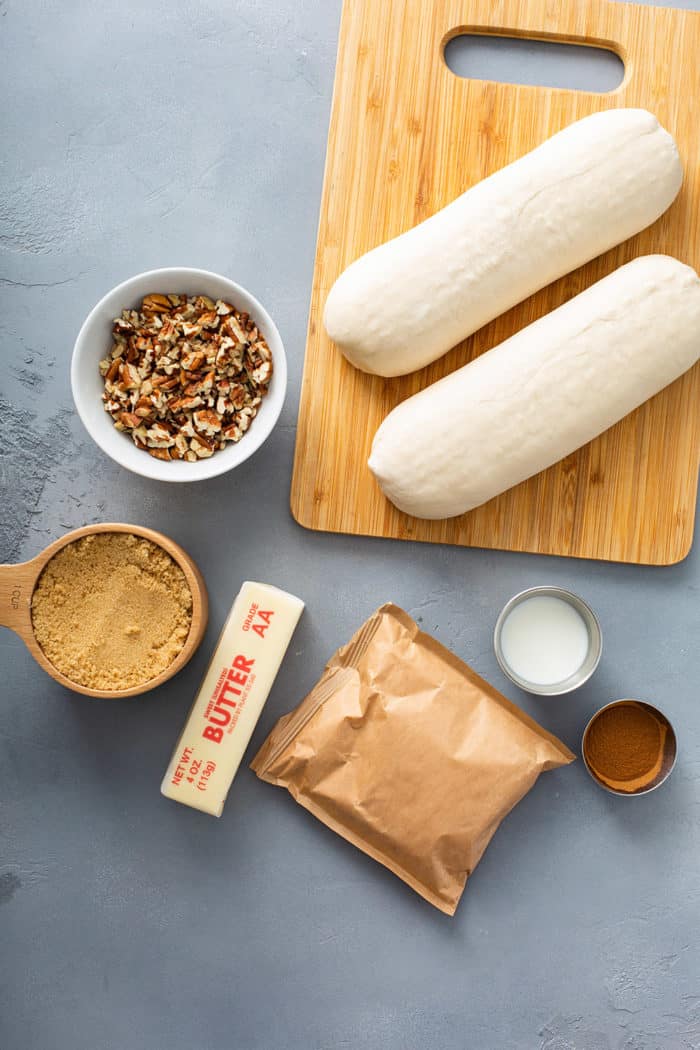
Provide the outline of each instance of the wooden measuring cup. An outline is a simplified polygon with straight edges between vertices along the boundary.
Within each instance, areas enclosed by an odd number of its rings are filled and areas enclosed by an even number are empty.
[[[102,523],[72,530],[48,546],[36,557],[24,563],[0,565],[0,625],[11,629],[21,637],[35,660],[48,674],[65,687],[88,696],[104,698],[122,698],[137,695],[152,689],[169,679],[185,666],[199,645],[205,632],[208,616],[208,600],[205,582],[197,566],[179,545],[159,532],[143,527],[122,523]],[[127,533],[149,540],[167,552],[183,571],[192,595],[192,618],[188,636],[183,647],[171,664],[155,677],[139,685],[127,689],[113,690],[92,689],[74,682],[59,671],[47,658],[36,639],[31,618],[31,600],[38,580],[45,566],[57,552],[72,542],[97,533]]]

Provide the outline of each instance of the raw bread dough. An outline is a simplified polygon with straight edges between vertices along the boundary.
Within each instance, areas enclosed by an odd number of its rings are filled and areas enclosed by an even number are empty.
[[[653,255],[635,259],[469,364],[398,405],[383,422],[374,438],[369,464],[386,496],[400,509],[418,518],[440,519],[455,516],[480,505],[565,457],[601,433],[689,369],[700,357],[700,280],[693,269],[668,256]]]
[[[667,209],[681,188],[682,168],[674,140],[647,110],[622,108],[595,114],[572,124],[523,157],[480,182],[428,220],[358,259],[337,279],[328,296],[323,317],[327,332],[352,364],[362,370],[388,377],[409,373],[433,361],[482,326],[539,289],[650,225]]]

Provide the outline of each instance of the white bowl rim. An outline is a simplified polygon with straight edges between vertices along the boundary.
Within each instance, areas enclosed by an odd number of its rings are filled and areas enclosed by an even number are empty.
[[[248,459],[263,445],[278,422],[286,395],[287,379],[287,365],[284,345],[277,326],[268,311],[252,292],[232,279],[214,271],[184,266],[172,266],[152,269],[135,274],[116,285],[105,293],[92,308],[81,326],[74,344],[71,361],[71,388],[74,404],[85,429],[104,454],[132,473],[154,480],[181,483],[194,483],[218,476],[234,469]],[[217,280],[231,287],[233,298],[237,295],[248,299],[263,320],[264,334],[267,341],[276,343],[273,353],[275,391],[280,391],[263,426],[259,415],[239,443],[228,447],[238,451],[238,457],[231,463],[225,449],[208,458],[186,465],[199,468],[195,476],[184,476],[174,471],[168,476],[169,464],[149,456],[141,450],[134,450],[142,454],[144,464],[128,455],[136,448],[125,439],[125,453],[108,449],[102,439],[99,427],[94,426],[83,410],[83,395],[80,388],[82,346],[96,317],[106,301],[122,292],[128,296],[129,290],[136,282],[157,280],[185,279]],[[111,418],[104,412],[105,423],[111,427]],[[169,461],[176,468],[182,465],[177,461]],[[121,309],[129,307],[126,301]]]

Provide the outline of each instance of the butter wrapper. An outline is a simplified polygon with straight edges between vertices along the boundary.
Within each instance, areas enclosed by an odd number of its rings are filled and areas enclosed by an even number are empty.
[[[162,782],[161,791],[164,796],[217,817],[221,815],[227,794],[268,696],[304,606],[300,599],[270,585],[248,581],[243,584],[220,636],[210,663]]]

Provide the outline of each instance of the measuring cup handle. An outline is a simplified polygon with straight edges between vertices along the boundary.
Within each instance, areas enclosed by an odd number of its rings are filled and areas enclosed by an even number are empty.
[[[0,565],[0,626],[9,628],[26,638],[27,632],[31,634],[31,614],[30,603],[36,577],[36,571],[32,561],[23,563]]]

